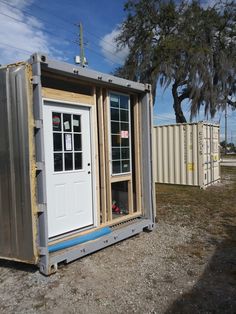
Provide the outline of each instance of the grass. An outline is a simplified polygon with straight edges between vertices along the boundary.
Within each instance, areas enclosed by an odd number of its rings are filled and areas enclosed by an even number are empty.
[[[221,171],[222,177],[222,182],[217,185],[209,187],[205,190],[202,190],[197,187],[157,184],[156,187],[157,211],[157,216],[158,218],[170,223],[179,223],[183,225],[187,225],[191,223],[196,225],[200,228],[215,234],[224,233],[224,224],[231,224],[235,223],[236,213],[236,167],[222,167]]]
[[[223,154],[221,155],[221,159],[236,159],[236,153],[232,154],[225,154],[227,155]]]
[[[183,225],[191,235],[188,241],[172,246],[173,252],[173,261],[180,263],[184,259],[190,269],[186,269],[187,274],[195,280],[194,286],[175,300],[166,313],[179,313],[183,314],[192,313],[236,313],[236,273],[235,269],[236,251],[236,167],[222,167],[222,181],[219,185],[212,186],[204,190],[194,187],[171,185],[156,185],[157,211],[158,220],[170,225],[174,224],[177,229]]]

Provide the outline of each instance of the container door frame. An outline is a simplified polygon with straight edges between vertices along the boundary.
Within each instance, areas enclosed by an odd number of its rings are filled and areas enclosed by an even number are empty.
[[[91,168],[92,174],[91,178],[92,184],[92,189],[93,217],[94,224],[90,227],[87,228],[91,228],[95,228],[99,226],[97,207],[97,195],[96,184],[98,177],[97,179],[96,158],[96,146],[95,135],[96,133],[92,125],[96,118],[96,112],[94,107],[95,105],[88,104],[72,101],[74,102],[54,98],[42,97],[42,107],[46,101],[53,103],[58,103],[62,105],[70,105],[75,106],[86,107],[89,109],[90,115],[90,125],[91,147]],[[74,230],[70,232],[69,231],[67,235],[77,233],[81,231],[75,230]],[[97,127],[97,122],[93,124]],[[85,228],[81,230],[85,230],[86,228]],[[57,237],[61,237],[60,235]],[[46,177],[46,172],[45,175]]]

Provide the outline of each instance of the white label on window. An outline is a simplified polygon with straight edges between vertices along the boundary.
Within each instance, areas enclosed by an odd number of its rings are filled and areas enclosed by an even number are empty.
[[[129,131],[121,131],[120,134],[121,138],[128,138],[129,136]]]
[[[110,95],[110,100],[114,102],[118,102],[119,100],[117,96],[112,95],[111,97]]]
[[[73,125],[77,127],[79,127],[79,120],[73,120]]]
[[[67,122],[64,122],[64,126],[65,130],[66,130],[70,129],[70,125],[69,121],[65,121]]]
[[[65,134],[65,141],[66,151],[71,151],[72,149],[72,135],[70,134]]]

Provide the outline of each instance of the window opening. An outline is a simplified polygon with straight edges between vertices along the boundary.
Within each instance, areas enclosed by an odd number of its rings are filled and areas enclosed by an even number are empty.
[[[110,115],[111,137],[111,147],[112,169],[112,174],[123,174],[131,172],[130,163],[131,157],[130,159],[131,154],[130,149],[130,136],[131,138],[130,129],[130,106],[129,97],[125,95],[121,95],[112,93],[110,95]]]

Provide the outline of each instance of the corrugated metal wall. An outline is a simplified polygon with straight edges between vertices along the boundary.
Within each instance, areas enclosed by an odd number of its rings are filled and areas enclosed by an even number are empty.
[[[153,138],[153,160],[154,180],[159,183],[176,184],[200,186],[204,186],[212,183],[220,178],[219,169],[219,126],[217,125],[202,123],[192,123],[190,124],[181,124],[161,126],[154,127]]]
[[[30,173],[29,156],[29,143],[28,132],[27,83],[25,69],[25,65],[0,69],[0,257],[31,262],[35,260],[34,254],[31,205]]]

